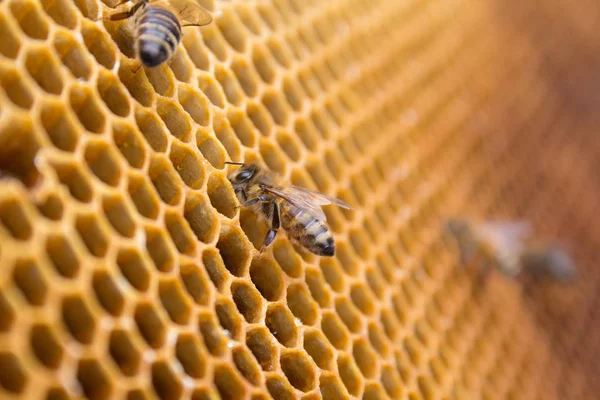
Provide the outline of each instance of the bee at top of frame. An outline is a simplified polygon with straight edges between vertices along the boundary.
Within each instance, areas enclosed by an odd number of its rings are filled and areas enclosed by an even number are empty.
[[[238,199],[243,207],[251,207],[259,215],[265,217],[269,226],[269,230],[263,241],[261,252],[265,250],[275,239],[278,230],[281,226],[289,235],[293,239],[314,254],[322,256],[333,256],[335,252],[335,245],[333,236],[326,222],[326,216],[320,206],[331,204],[350,210],[350,206],[338,199],[304,188],[285,183],[274,173],[264,169],[255,164],[250,164],[227,162],[227,164],[240,166],[240,169],[231,174],[229,178]]]
[[[209,24],[212,20],[211,14],[193,0],[133,0],[134,5],[126,11],[113,13],[109,18],[112,22],[134,17],[135,54],[145,67],[155,67],[167,62],[172,58],[183,35],[182,27],[195,26],[203,26]],[[129,3],[129,0],[125,0],[121,4]]]
[[[550,277],[564,281],[572,280],[575,276],[575,264],[567,253],[556,245],[531,241],[532,231],[531,226],[524,222],[477,222],[464,218],[453,218],[446,221],[446,231],[453,236],[458,245],[462,265],[470,264],[476,257],[480,257],[486,268],[495,267],[509,277],[515,277],[524,272],[539,278]]]

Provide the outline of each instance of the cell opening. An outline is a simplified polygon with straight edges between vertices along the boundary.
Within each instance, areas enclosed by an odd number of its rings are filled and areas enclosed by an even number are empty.
[[[101,258],[105,256],[108,250],[108,243],[105,234],[99,226],[97,219],[94,215],[81,215],[76,218],[75,226],[80,237],[90,253],[97,258]]]
[[[16,285],[24,296],[28,303],[35,306],[40,306],[45,303],[48,293],[48,285],[38,265],[32,260],[18,260],[15,264],[13,272],[13,278]]]
[[[22,393],[25,389],[28,382],[28,378],[19,361],[16,356],[8,352],[0,352],[0,386],[8,392],[16,394]]]
[[[245,391],[244,385],[234,373],[229,365],[216,365],[214,372],[214,383],[220,395],[223,400],[234,400],[243,398]]]
[[[312,300],[309,291],[304,285],[298,284],[292,284],[287,289],[287,304],[290,310],[294,315],[298,319],[305,325],[312,325],[316,323],[319,315],[319,310],[316,304]]]
[[[151,159],[148,175],[163,202],[169,205],[177,205],[180,201],[182,197],[179,178],[168,161],[161,157],[155,157]]]
[[[93,340],[96,327],[96,323],[92,314],[82,298],[77,295],[69,295],[62,300],[62,319],[69,332],[78,341],[83,344],[90,344]]]
[[[23,32],[32,39],[44,40],[48,37],[49,31],[49,25],[46,19],[43,15],[38,4],[29,2],[17,1],[10,2],[10,10]]]
[[[192,311],[192,305],[186,297],[185,292],[178,280],[162,280],[159,282],[158,293],[163,307],[166,311],[172,321],[177,324],[186,325],[190,318]]]
[[[182,263],[179,268],[181,280],[186,288],[187,292],[198,305],[207,306],[210,302],[212,297],[212,293],[206,273],[201,266],[191,263]]]
[[[259,321],[263,310],[261,297],[256,289],[244,282],[234,282],[231,286],[232,297],[238,309],[248,323],[254,323]]]
[[[69,95],[70,108],[74,111],[79,121],[86,130],[92,133],[103,133],[106,127],[106,118],[93,92],[89,88],[79,85],[72,85]]]
[[[120,83],[113,74],[106,71],[100,71],[98,77],[97,86],[98,92],[106,105],[112,113],[120,117],[127,117],[130,112],[130,105],[126,94]]]
[[[93,277],[92,282],[92,286],[96,295],[96,298],[102,307],[110,314],[114,316],[120,316],[125,306],[125,300],[116,283],[112,277],[105,271],[95,271]]]
[[[193,189],[198,189],[203,186],[205,179],[205,175],[202,161],[200,158],[190,147],[173,142],[170,151],[170,159],[177,172],[187,186]]]
[[[197,335],[186,334],[182,334],[178,337],[175,349],[175,354],[179,362],[187,375],[195,379],[199,379],[203,377],[206,371],[206,363],[207,365],[205,351]]]
[[[35,324],[31,329],[29,336],[31,348],[37,359],[47,368],[54,369],[58,368],[62,360],[64,353],[56,336],[47,325],[39,324]]]
[[[214,168],[218,169],[222,169],[227,158],[224,149],[220,143],[213,137],[207,132],[202,130],[198,130],[196,137],[196,143],[198,148],[204,157]]]
[[[265,323],[275,338],[283,345],[287,347],[292,347],[296,345],[298,334],[294,318],[287,308],[280,305],[272,305],[267,311],[265,319]]]
[[[164,123],[153,113],[142,108],[136,108],[135,117],[137,125],[141,132],[152,149],[157,152],[166,152],[168,145],[168,141],[167,134],[164,128]]]
[[[284,282],[280,267],[270,260],[263,258],[258,258],[253,260],[250,269],[250,277],[253,283],[265,299],[269,301],[276,301],[282,296],[284,289]]]
[[[158,313],[150,303],[142,303],[137,305],[135,310],[134,317],[137,326],[140,333],[149,346],[155,349],[161,348],[164,344],[166,339],[166,334],[167,328],[160,317]]]
[[[129,334],[125,331],[120,329],[111,332],[109,340],[109,353],[113,360],[117,365],[123,375],[130,377],[134,376],[139,370],[141,359],[141,354],[136,348]]]
[[[189,142],[192,137],[192,129],[191,122],[179,103],[165,98],[159,98],[157,102],[157,111],[170,133],[176,138],[184,142]]]
[[[182,384],[176,375],[174,371],[170,368],[166,362],[161,361],[152,365],[152,384],[158,397],[165,400],[175,400],[180,399],[183,392],[183,388]]]
[[[239,347],[234,349],[232,355],[234,363],[237,369],[248,382],[255,386],[259,386],[262,380],[262,374],[260,368],[257,361],[254,357],[251,352],[244,347]]]
[[[210,111],[210,102],[204,95],[193,88],[183,84],[178,90],[178,98],[179,102],[185,110],[197,124],[204,126],[209,126],[211,114]]]
[[[142,259],[137,249],[122,249],[118,251],[117,260],[117,264],[121,272],[131,286],[141,292],[145,292],[149,288],[151,279],[149,270]]]
[[[335,356],[333,351],[326,337],[319,330],[310,330],[305,332],[304,337],[304,348],[319,368],[326,370],[332,370]]]
[[[74,278],[78,273],[80,269],[80,263],[70,243],[61,235],[49,235],[46,242],[46,251],[56,271],[62,276],[66,278]]]
[[[246,344],[251,351],[263,370],[264,371],[270,371],[276,369],[276,361],[278,358],[278,350],[277,346],[273,341],[271,334],[264,328],[255,328],[248,331],[246,335]]]
[[[205,345],[209,352],[214,356],[220,357],[224,355],[226,351],[228,341],[225,337],[222,329],[215,320],[214,314],[203,314],[199,316],[199,329]]]
[[[30,109],[33,104],[33,97],[28,87],[24,84],[23,79],[16,70],[8,69],[2,67],[0,71],[0,85],[12,103],[23,109]]]
[[[51,54],[46,47],[35,47],[30,49],[26,52],[24,63],[29,74],[42,90],[51,94],[58,95],[62,92],[63,86],[62,78],[59,67],[55,59]]]
[[[151,258],[155,265],[156,269],[162,272],[170,272],[174,267],[175,263],[174,254],[166,239],[164,231],[157,228],[147,227],[146,230],[146,248]]]
[[[132,238],[136,231],[136,225],[129,212],[128,208],[120,196],[112,196],[110,197],[105,197],[102,202],[102,206],[104,213],[112,227],[114,228],[117,233],[125,237]]]
[[[193,234],[188,224],[182,219],[178,213],[172,212],[167,212],[165,215],[165,224],[170,237],[173,243],[179,252],[180,253],[186,255],[196,255],[197,245],[196,240],[193,239]]]

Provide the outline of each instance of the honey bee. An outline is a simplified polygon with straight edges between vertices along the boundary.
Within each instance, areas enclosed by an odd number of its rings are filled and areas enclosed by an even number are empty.
[[[486,270],[490,267],[495,267],[507,276],[514,277],[520,273],[523,267],[521,256],[525,246],[525,240],[531,235],[531,228],[529,224],[521,222],[491,222],[479,223],[461,218],[454,218],[446,221],[446,229],[458,243],[460,255],[461,264],[466,265],[470,263],[477,257],[481,257]]]
[[[558,246],[544,243],[530,242],[532,230],[529,224],[522,222],[502,222],[494,223],[490,222],[478,223],[463,218],[455,218],[446,221],[446,230],[455,238],[458,244],[462,265],[470,264],[476,257],[480,256],[487,271],[490,266],[495,267],[509,277],[515,277],[522,273],[531,275],[536,278],[550,277],[559,280],[565,281],[572,280],[575,275],[575,268],[574,263],[568,254]]]
[[[255,164],[250,164],[227,162],[227,164],[242,166],[239,170],[230,175],[229,180],[242,207],[252,207],[256,213],[267,218],[269,229],[263,241],[261,252],[265,250],[275,239],[278,230],[281,226],[290,236],[311,252],[320,256],[333,256],[335,252],[335,245],[333,237],[326,223],[326,216],[320,206],[331,204],[350,210],[350,206],[338,199],[305,188],[283,183],[276,174],[265,170]]]
[[[133,0],[135,4],[127,11],[114,13],[109,18],[112,22],[134,17],[135,53],[143,65],[150,68],[158,66],[168,61],[172,58],[183,35],[182,27],[193,26],[203,26],[209,24],[212,20],[211,14],[193,0]],[[125,0],[121,4],[126,4],[130,0]]]

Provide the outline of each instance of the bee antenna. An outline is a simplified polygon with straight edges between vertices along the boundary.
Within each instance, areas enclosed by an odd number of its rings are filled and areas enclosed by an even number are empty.
[[[225,161],[225,164],[229,165],[233,165],[242,166],[245,164],[240,162]]]

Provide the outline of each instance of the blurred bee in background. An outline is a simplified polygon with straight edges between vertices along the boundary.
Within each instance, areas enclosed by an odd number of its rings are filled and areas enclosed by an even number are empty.
[[[129,10],[112,14],[109,18],[112,22],[134,17],[135,54],[145,67],[155,67],[167,62],[172,58],[183,35],[182,27],[195,26],[203,26],[209,24],[212,20],[211,14],[193,0],[133,0],[134,4]],[[126,0],[121,5],[130,1]]]
[[[529,240],[532,234],[531,226],[523,222],[476,222],[461,218],[453,218],[446,221],[446,231],[457,241],[460,254],[461,264],[467,265],[477,258],[482,260],[484,267],[484,274],[488,272],[490,267],[495,267],[508,277],[515,277],[522,273],[530,274],[535,277],[545,276],[560,280],[571,280],[575,274],[575,267],[573,262],[566,252],[557,246],[541,244],[532,244]]]
[[[269,230],[264,239],[261,252],[265,250],[275,239],[278,230],[281,226],[290,236],[311,252],[320,256],[333,256],[335,252],[335,245],[333,237],[326,223],[326,216],[320,206],[333,204],[346,209],[351,209],[348,205],[340,200],[308,189],[283,183],[276,174],[261,168],[255,164],[250,164],[226,162],[231,165],[239,165],[241,169],[228,176],[237,197],[243,207],[252,207],[256,213],[265,217],[269,225]]]

